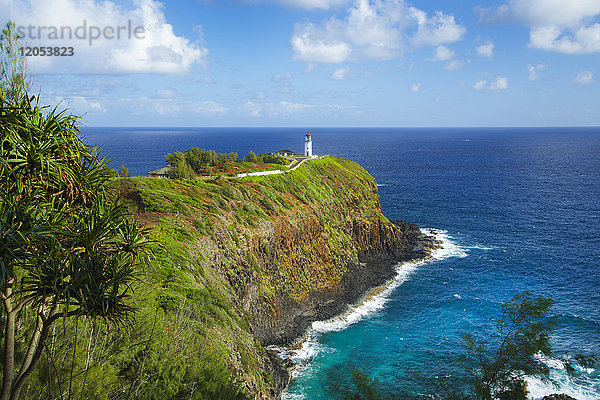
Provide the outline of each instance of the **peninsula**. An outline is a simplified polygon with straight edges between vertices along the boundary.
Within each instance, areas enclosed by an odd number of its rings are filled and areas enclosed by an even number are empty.
[[[361,166],[347,159],[327,157],[308,161],[286,174],[240,178],[220,176],[209,179],[173,180],[169,179],[129,178],[116,181],[121,193],[155,242],[153,268],[147,275],[144,290],[136,290],[137,303],[148,320],[138,326],[141,339],[151,336],[149,347],[156,367],[163,371],[177,370],[178,382],[167,395],[171,397],[199,396],[209,398],[276,398],[289,382],[289,373],[281,359],[265,348],[271,345],[289,345],[302,336],[313,321],[327,319],[340,313],[374,288],[392,279],[398,262],[426,258],[433,240],[425,238],[416,225],[401,221],[390,222],[382,213],[375,181]],[[140,397],[150,396],[152,385],[140,387]],[[152,319],[157,317],[159,328],[153,327]],[[172,343],[169,348],[160,343]]]

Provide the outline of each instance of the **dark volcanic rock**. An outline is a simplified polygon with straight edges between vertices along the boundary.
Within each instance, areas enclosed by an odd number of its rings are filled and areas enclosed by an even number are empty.
[[[255,318],[262,310],[255,310],[253,333],[263,346],[276,345],[288,346],[303,335],[314,321],[326,320],[342,313],[351,305],[356,303],[371,290],[383,285],[396,276],[396,265],[400,262],[428,258],[431,249],[439,243],[432,237],[424,235],[416,224],[400,221],[384,222],[378,221],[374,223],[355,223],[352,231],[354,241],[359,249],[358,258],[359,264],[347,264],[347,271],[343,276],[339,286],[335,289],[311,292],[307,299],[300,302],[282,292],[278,298],[278,319],[267,316]]]
[[[278,356],[275,352],[269,350],[268,349],[266,353],[271,363],[272,368],[273,384],[274,393],[278,394],[282,392],[290,383],[291,379],[291,375],[290,370],[293,364],[290,360],[284,360]]]
[[[422,233],[417,225],[403,221],[392,221],[392,223],[366,224],[355,225],[353,231],[354,237],[359,247],[359,264],[349,264],[340,286],[337,290],[311,292],[309,298],[300,303],[289,296],[282,295],[279,299],[278,308],[279,319],[275,320],[266,316],[254,319],[253,332],[263,346],[271,345],[288,346],[302,336],[314,321],[329,319],[346,311],[350,305],[357,303],[360,299],[374,289],[385,284],[395,277],[398,262],[423,259],[430,256],[430,251],[441,244],[435,238]],[[279,394],[287,387],[291,378],[290,370],[293,364],[287,365],[273,353],[269,353],[273,369],[275,393]],[[259,309],[254,312],[260,313]]]
[[[551,395],[544,396],[542,400],[578,400],[574,398],[565,394],[551,394]]]

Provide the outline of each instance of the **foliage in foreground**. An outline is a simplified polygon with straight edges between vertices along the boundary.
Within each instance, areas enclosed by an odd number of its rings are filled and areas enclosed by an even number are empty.
[[[345,400],[381,400],[383,397],[377,387],[377,379],[369,377],[366,373],[359,369],[355,368],[354,367],[351,379],[352,387],[343,389]]]
[[[556,317],[548,315],[554,300],[542,296],[534,297],[529,291],[516,295],[509,301],[502,304],[502,312],[495,325],[496,330],[495,341],[489,342],[477,340],[470,334],[463,336],[463,344],[467,354],[460,359],[466,367],[471,377],[470,390],[465,393],[450,393],[448,398],[459,400],[490,400],[494,399],[505,400],[527,400],[529,394],[525,377],[531,376],[554,383],[558,390],[559,384],[550,380],[550,369],[544,362],[544,358],[553,355],[550,343],[550,335],[553,330]],[[381,399],[386,397],[377,387],[377,381],[359,369],[354,369],[350,388],[343,388],[342,393],[345,399]],[[562,364],[566,372],[572,375],[577,373],[578,367],[587,368],[596,366],[598,362],[597,357],[578,355],[572,358],[554,359]]]
[[[529,376],[538,378],[543,381],[553,383],[558,389],[559,385],[550,379],[550,369],[544,360],[551,357],[557,362],[561,363],[564,370],[570,375],[578,374],[578,367],[587,368],[597,364],[597,359],[593,356],[577,355],[573,357],[558,357],[553,354],[550,342],[550,336],[554,329],[557,317],[548,315],[554,302],[551,298],[540,296],[535,297],[528,291],[521,294],[516,294],[510,301],[503,303],[501,316],[496,322],[496,342],[487,343],[468,334],[463,337],[463,344],[467,352],[463,359],[472,378],[472,393],[468,396],[480,400],[500,399],[505,400],[526,400],[529,394],[525,378]]]
[[[541,296],[535,297],[528,292],[515,295],[510,301],[503,304],[501,317],[496,321],[497,340],[488,351],[488,345],[482,341],[476,341],[470,333],[463,337],[463,342],[467,352],[465,360],[468,369],[472,377],[474,398],[483,400],[494,399],[526,399],[528,392],[525,380],[525,376],[534,376],[546,381],[549,380],[550,371],[547,365],[540,361],[540,356],[550,357],[552,353],[550,342],[550,335],[555,325],[555,318],[548,315],[553,303],[552,299]]]
[[[78,130],[78,118],[63,111],[38,105],[36,97],[29,95],[23,76],[23,61],[15,50],[17,42],[13,24],[9,24],[2,35],[0,114],[0,293],[2,300],[2,321],[4,329],[1,400],[16,400],[25,384],[43,358],[52,358],[52,349],[47,346],[55,322],[86,317],[98,323],[109,322],[122,325],[134,310],[130,303],[131,285],[136,277],[136,268],[142,261],[140,254],[146,249],[142,232],[129,219],[128,210],[110,190],[113,173],[94,152],[84,145]]]

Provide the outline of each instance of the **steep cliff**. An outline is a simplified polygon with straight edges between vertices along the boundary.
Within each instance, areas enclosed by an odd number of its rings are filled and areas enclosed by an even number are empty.
[[[218,178],[213,180],[178,181],[138,178],[121,181],[121,188],[125,197],[132,200],[142,220],[165,250],[160,261],[160,277],[157,281],[157,306],[174,310],[187,296],[177,282],[184,281],[189,288],[212,288],[231,304],[233,312],[249,323],[247,332],[257,339],[261,346],[289,344],[303,334],[312,321],[328,318],[343,311],[347,305],[356,301],[371,288],[382,284],[394,276],[394,266],[398,261],[427,256],[424,252],[414,251],[421,233],[416,225],[403,222],[391,223],[382,214],[375,180],[361,167],[350,160],[329,157],[310,161],[291,173],[276,176],[239,179]],[[271,390],[261,391],[254,387],[248,387],[249,394],[271,396]],[[264,352],[258,351],[255,355],[265,366]],[[243,368],[233,372],[237,376],[244,376]]]
[[[280,360],[264,348],[271,344],[289,344],[301,336],[313,321],[328,318],[343,311],[348,304],[355,302],[371,288],[382,284],[394,276],[394,266],[398,261],[428,256],[419,242],[421,234],[417,226],[404,222],[392,223],[382,215],[375,181],[362,167],[349,160],[327,157],[309,161],[294,171],[286,174],[239,179],[220,177],[216,179],[180,181],[146,178],[129,178],[116,180],[117,188],[154,242],[151,266],[143,275],[135,288],[134,302],[139,311],[129,331],[95,328],[92,322],[81,321],[78,332],[90,332],[87,352],[72,359],[87,360],[84,387],[100,398],[203,398],[217,399],[250,398],[275,399],[287,383],[288,375]],[[104,338],[97,350],[104,356],[94,357],[97,338]],[[28,390],[33,397],[38,393],[34,383]],[[37,382],[44,382],[42,371]],[[65,337],[65,350],[70,337]]]

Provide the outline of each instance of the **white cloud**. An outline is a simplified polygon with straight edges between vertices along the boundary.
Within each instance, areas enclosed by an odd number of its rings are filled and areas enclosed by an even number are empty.
[[[515,22],[537,26],[545,26],[556,25],[571,26],[579,24],[582,20],[600,14],[600,2],[595,0],[510,0],[508,2],[496,8],[479,8],[478,12],[482,22],[493,23],[510,23]]]
[[[341,63],[347,61],[351,55],[352,49],[351,45],[340,40],[333,38],[326,40],[320,38],[324,32],[320,32],[314,25],[310,24],[296,24],[293,36],[291,40],[295,55],[295,59],[311,63]]]
[[[415,93],[419,92],[422,85],[421,83],[413,83],[410,88],[410,90],[414,93]]]
[[[74,55],[70,57],[31,57],[28,62],[31,71],[46,73],[146,73],[179,74],[189,72],[194,64],[202,63],[208,54],[208,50],[204,46],[201,38],[195,42],[174,33],[173,26],[167,23],[162,4],[155,0],[135,0],[133,8],[127,9],[113,1],[85,0],[10,0],[11,17],[24,35],[24,41],[33,46],[72,47]]]
[[[287,7],[306,9],[310,10],[315,9],[327,10],[332,8],[336,8],[349,2],[348,0],[264,0],[260,1],[254,0],[253,2],[273,2],[281,4]]]
[[[484,90],[497,91],[506,90],[508,87],[508,79],[505,77],[498,77],[493,81],[489,82],[489,85],[487,80],[479,80],[474,84],[473,89],[478,90]]]
[[[424,11],[411,7],[410,11],[413,17],[417,20],[418,28],[417,32],[411,40],[412,44],[416,46],[429,45],[434,46],[445,43],[452,43],[462,40],[466,32],[466,28],[456,23],[454,16],[444,14],[438,10],[432,18],[428,18]]]
[[[266,98],[267,97],[265,93],[261,91],[257,92],[246,92],[246,94],[249,98],[261,100]]]
[[[98,98],[77,95],[75,96],[70,96],[66,97],[58,96],[55,97],[52,103],[55,104],[61,103],[59,109],[62,106],[67,107],[75,113],[83,115],[88,114],[102,114],[107,112],[106,108]]]
[[[292,78],[292,74],[290,72],[286,71],[285,73],[274,75],[271,79],[271,81],[275,82],[279,82],[291,79]]]
[[[529,65],[527,66],[529,73],[529,80],[535,81],[534,80],[539,80],[539,72],[546,68],[546,64],[539,64],[537,65]]]
[[[173,89],[159,89],[161,90],[157,90],[157,92],[155,96],[155,98],[162,99],[169,99],[174,98],[177,94],[177,90]]]
[[[319,113],[328,113],[337,110],[347,110],[356,109],[356,106],[348,106],[336,104],[325,104],[317,105],[300,103],[283,101],[276,103],[269,102],[265,103],[256,103],[249,101],[242,106],[242,110],[247,114],[254,117],[271,116],[285,116],[301,114],[311,111]]]
[[[568,54],[584,54],[600,52],[600,24],[597,23],[590,26],[580,26],[574,29],[570,30],[560,26],[532,27],[530,34],[530,46],[536,48]]]
[[[440,45],[435,49],[434,54],[433,60],[436,61],[445,61],[450,59],[454,57],[455,53],[450,49],[446,46]]]
[[[486,88],[487,84],[487,80],[481,80],[477,82],[476,82],[473,87],[476,90],[483,90]]]
[[[183,104],[184,109],[187,109],[192,112],[203,115],[222,115],[227,113],[228,109],[222,105],[218,103],[211,101],[188,101]]]
[[[262,116],[263,106],[260,104],[255,103],[250,101],[248,101],[243,105],[242,109],[249,115],[254,117],[258,117]]]
[[[455,56],[455,52],[449,48],[443,45],[439,45],[434,52],[434,56],[430,60],[435,62],[440,61],[448,61],[443,68],[449,71],[455,71],[461,69],[465,65],[461,61],[454,59]]]
[[[483,8],[478,9],[481,22],[494,23],[520,23],[530,27],[530,47],[568,54],[584,54],[596,52],[600,52],[600,24],[594,21],[600,14],[600,0],[510,0],[499,7]]]
[[[481,45],[476,47],[476,50],[479,55],[483,57],[492,58],[494,54],[494,48],[495,46],[493,42],[489,41]]]
[[[309,22],[296,24],[291,40],[295,59],[311,63],[340,63],[365,59],[387,60],[399,57],[409,43],[415,46],[437,46],[441,44],[455,42],[462,39],[466,29],[455,22],[454,17],[438,11],[431,17],[421,10],[407,6],[403,0],[355,0],[347,10],[346,18],[332,17],[317,24]]]
[[[490,90],[495,91],[506,90],[508,87],[508,79],[505,77],[497,77],[495,81],[491,82],[489,88]]]
[[[222,105],[212,101],[196,101],[172,99],[159,99],[151,97],[141,97],[134,99],[123,99],[122,102],[129,103],[124,106],[131,108],[136,115],[148,114],[171,115],[175,115],[191,113],[202,115],[223,115],[227,113],[228,109]]]
[[[461,61],[457,60],[452,60],[445,65],[444,68],[445,69],[449,71],[455,71],[460,69],[463,68],[464,64]]]
[[[576,84],[585,85],[589,85],[594,83],[594,74],[590,71],[581,71],[575,78],[572,83]]]
[[[331,76],[331,79],[338,80],[344,80],[348,78],[350,73],[350,68],[346,66],[347,67],[340,68],[334,71]]]

